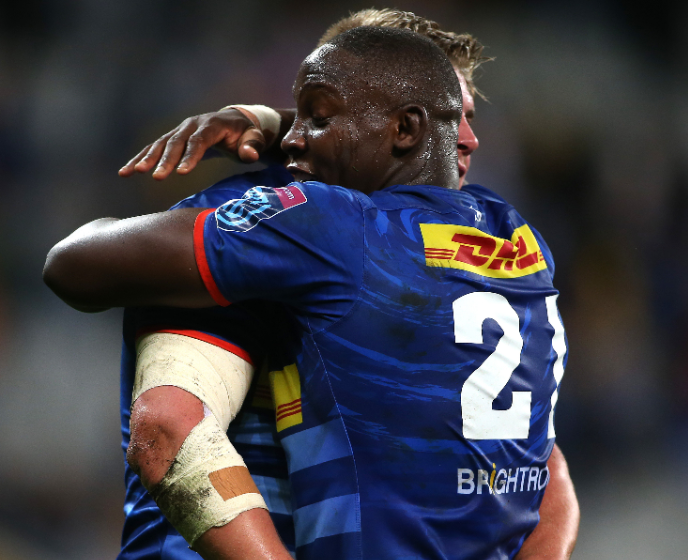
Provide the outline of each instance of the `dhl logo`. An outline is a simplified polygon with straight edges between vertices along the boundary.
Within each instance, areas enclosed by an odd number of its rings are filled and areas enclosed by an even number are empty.
[[[528,224],[515,229],[511,240],[504,239],[492,236],[472,227],[447,224],[420,224],[425,250],[426,266],[454,268],[468,271],[491,278],[515,278],[533,274],[547,267],[536,239]]]
[[[303,422],[301,403],[301,394],[299,373],[295,364],[291,364],[280,371],[276,371],[270,372],[270,377],[275,405],[277,429],[278,432]]]

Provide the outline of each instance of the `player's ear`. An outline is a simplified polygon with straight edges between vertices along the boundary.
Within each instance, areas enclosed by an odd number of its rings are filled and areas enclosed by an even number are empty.
[[[395,151],[403,154],[413,149],[423,140],[428,124],[428,119],[426,111],[422,106],[415,104],[407,104],[396,111],[394,147]]]

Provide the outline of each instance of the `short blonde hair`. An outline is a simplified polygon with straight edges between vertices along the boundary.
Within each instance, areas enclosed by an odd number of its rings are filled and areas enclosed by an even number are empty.
[[[387,9],[366,9],[351,14],[332,25],[325,33],[319,41],[318,46],[322,45],[341,33],[361,26],[385,27],[407,29],[428,37],[445,52],[454,67],[458,69],[466,79],[467,85],[471,94],[485,98],[474,84],[474,71],[484,62],[492,60],[492,58],[483,56],[482,52],[484,47],[478,40],[469,34],[458,34],[442,30],[437,22],[421,17],[409,12],[385,8]]]

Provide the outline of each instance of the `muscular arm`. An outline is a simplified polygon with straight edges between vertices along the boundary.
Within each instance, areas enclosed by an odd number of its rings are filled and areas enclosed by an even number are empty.
[[[580,516],[580,512],[572,481],[570,477],[566,461],[560,449],[555,445],[548,463],[550,474],[550,481],[546,489],[540,509],[540,521],[537,527],[526,540],[515,560],[568,560],[573,552],[577,538]]]
[[[193,228],[196,217],[203,209],[189,208],[121,220],[109,218],[94,221],[80,228],[55,246],[48,255],[43,273],[44,281],[58,296],[71,306],[82,311],[102,308],[147,305],[163,305],[181,307],[208,307],[216,305],[204,285],[195,262],[193,244]]]
[[[198,541],[194,549],[206,560],[293,560],[292,556],[283,546],[275,529],[268,512],[262,509],[253,509],[241,514],[227,525],[210,529]]]
[[[177,387],[171,386],[158,386],[143,393],[135,402],[132,408],[131,425],[131,439],[127,455],[128,462],[141,479],[145,487],[152,490],[159,484],[174,461],[184,441],[192,430],[204,417],[203,404],[197,397]],[[259,560],[292,560],[291,556],[282,543],[267,510],[256,508],[242,513],[224,526],[211,528],[196,541],[194,548],[205,560],[237,560],[249,558]]]

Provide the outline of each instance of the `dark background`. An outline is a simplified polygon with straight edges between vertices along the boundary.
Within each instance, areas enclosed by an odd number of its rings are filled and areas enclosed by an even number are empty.
[[[485,65],[477,81],[490,103],[478,100],[474,128],[481,142],[468,177],[505,195],[544,235],[555,254],[561,312],[569,335],[570,357],[557,414],[558,441],[569,461],[584,515],[575,559],[674,559],[688,556],[688,375],[688,284],[685,280],[688,221],[688,10],[677,2],[659,1],[643,4],[606,0],[568,2],[522,1],[406,1],[395,4],[438,21],[447,29],[476,34],[496,60]],[[327,26],[350,11],[371,6],[367,2],[187,1],[26,0],[0,3],[0,424],[0,558],[14,560],[75,560],[114,557],[118,548],[123,490],[118,413],[119,311],[83,316],[64,305],[41,284],[41,270],[48,248],[81,224],[101,216],[123,217],[157,211],[239,169],[226,160],[212,160],[190,175],[157,183],[149,177],[120,180],[116,170],[143,146],[190,115],[241,102],[291,107],[291,83],[298,67]]]

